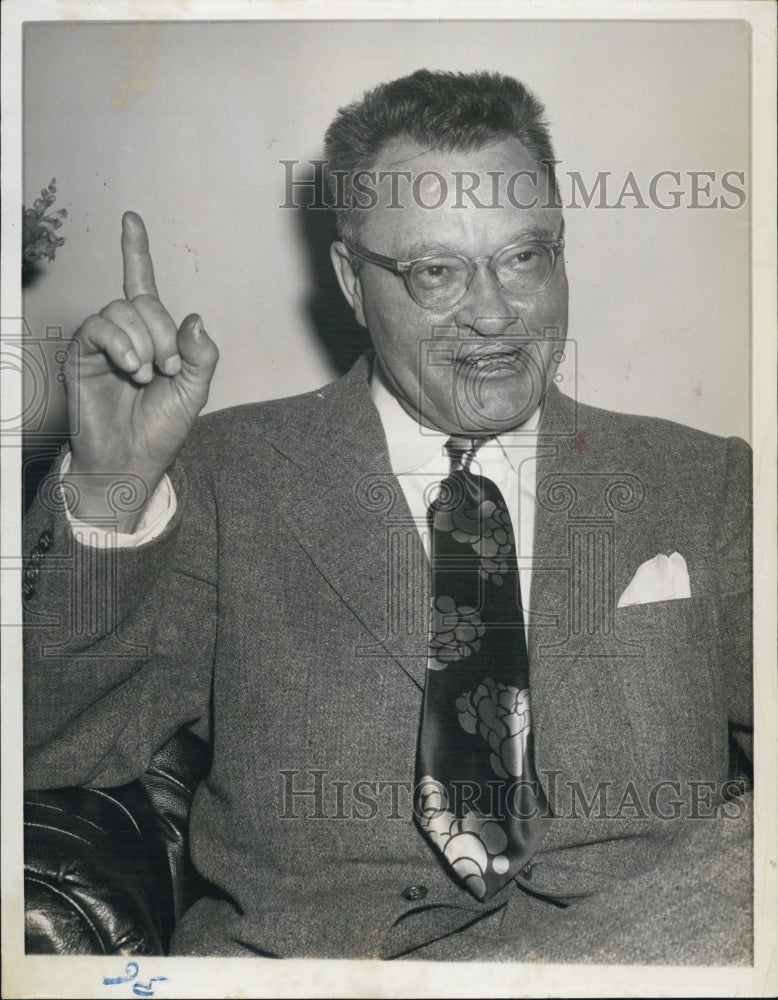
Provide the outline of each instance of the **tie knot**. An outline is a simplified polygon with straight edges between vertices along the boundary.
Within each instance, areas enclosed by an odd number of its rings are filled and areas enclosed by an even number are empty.
[[[453,436],[444,444],[451,463],[450,472],[468,471],[478,449],[483,443],[483,439]]]

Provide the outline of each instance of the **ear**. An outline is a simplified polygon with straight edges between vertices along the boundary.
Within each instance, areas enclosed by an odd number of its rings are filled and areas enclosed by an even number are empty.
[[[342,242],[336,241],[330,246],[330,257],[341,289],[352,309],[357,320],[363,327],[367,327],[363,305],[362,285],[359,275],[355,270],[348,250]]]

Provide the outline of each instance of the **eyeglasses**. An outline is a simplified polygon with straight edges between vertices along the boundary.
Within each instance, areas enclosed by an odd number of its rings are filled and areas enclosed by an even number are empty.
[[[539,239],[511,244],[497,251],[490,257],[481,256],[472,258],[462,254],[436,254],[405,261],[391,258],[375,253],[348,239],[342,240],[350,252],[365,261],[388,269],[403,276],[408,292],[417,304],[425,308],[447,308],[456,304],[465,294],[477,269],[477,262],[484,261],[503,290],[513,297],[521,297],[539,292],[549,281],[555,269],[559,252],[565,245],[562,237],[553,240]]]

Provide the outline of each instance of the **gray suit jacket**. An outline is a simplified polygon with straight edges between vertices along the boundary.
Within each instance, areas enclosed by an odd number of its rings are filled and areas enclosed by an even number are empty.
[[[28,785],[118,784],[142,773],[153,751],[185,724],[213,740],[214,766],[194,801],[190,833],[195,864],[220,892],[194,906],[177,929],[173,945],[180,953],[334,956],[488,957],[738,962],[748,958],[748,881],[742,804],[715,808],[727,777],[728,721],[747,727],[751,718],[749,454],[746,446],[663,421],[614,414],[580,405],[551,389],[542,415],[529,647],[537,767],[555,818],[530,870],[485,905],[476,901],[450,878],[411,820],[411,787],[425,669],[427,568],[420,541],[389,461],[380,421],[368,395],[370,360],[364,357],[344,379],[306,396],[223,411],[201,419],[171,472],[179,510],[162,538],[137,550],[98,551],[73,542],[53,480],[45,482],[26,522],[28,550],[46,539],[33,594],[26,601],[25,741]],[[673,550],[685,556],[692,598],[615,609],[615,601],[642,562]],[[689,944],[677,950],[683,928]]]

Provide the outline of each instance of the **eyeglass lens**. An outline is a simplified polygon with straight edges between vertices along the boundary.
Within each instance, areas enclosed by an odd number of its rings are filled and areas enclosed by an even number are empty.
[[[540,289],[548,279],[554,264],[554,251],[543,243],[505,248],[489,265],[502,288],[510,294],[519,295],[532,293]],[[418,262],[411,270],[409,276],[412,289],[418,300],[426,305],[442,305],[454,303],[463,295],[476,266],[459,257],[441,256]]]

